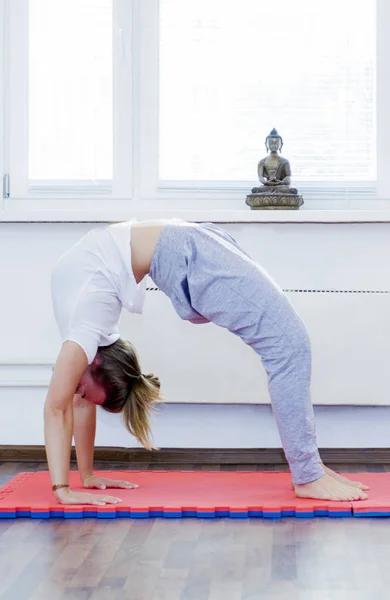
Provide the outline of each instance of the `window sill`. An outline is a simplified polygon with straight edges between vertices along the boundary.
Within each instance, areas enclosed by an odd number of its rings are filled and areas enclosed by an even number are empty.
[[[9,198],[0,203],[0,222],[49,222],[104,223],[124,221],[134,217],[140,220],[163,218],[180,218],[184,220],[199,222],[232,223],[348,223],[371,222],[390,222],[390,198],[355,199],[342,197],[305,198],[305,204],[298,210],[251,210],[244,202],[241,196],[233,198],[221,198],[210,195],[190,198],[185,196],[160,198],[140,197],[134,194],[133,198],[95,199],[77,196],[66,198],[45,197],[33,198]]]
[[[390,209],[350,209],[344,210],[326,209],[310,210],[306,209],[294,210],[258,210],[222,209],[218,210],[192,209],[181,210],[163,209],[144,210],[140,209],[121,210],[57,210],[43,209],[41,210],[28,210],[18,211],[8,210],[0,212],[0,221],[5,223],[26,222],[108,222],[123,221],[134,217],[140,220],[162,218],[180,218],[188,221],[203,222],[207,221],[219,223],[367,223],[390,222]]]
[[[189,221],[199,222],[232,223],[371,223],[390,222],[390,201],[381,201],[381,208],[353,208],[345,209],[327,208],[309,209],[304,207],[298,210],[252,210],[248,208],[199,208],[195,209],[185,208],[161,208],[156,206],[148,209],[132,206],[126,207],[113,204],[109,209],[87,207],[80,209],[70,208],[66,209],[62,208],[54,209],[49,208],[35,209],[14,209],[9,206],[5,209],[0,211],[0,223],[54,222],[101,223],[124,221],[134,217],[140,220],[163,218],[178,218]]]

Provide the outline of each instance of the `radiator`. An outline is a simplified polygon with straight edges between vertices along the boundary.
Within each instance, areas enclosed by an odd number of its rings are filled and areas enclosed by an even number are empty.
[[[237,337],[213,324],[193,325],[180,319],[166,296],[151,285],[149,289],[143,315],[132,315],[123,311],[121,321],[121,334],[133,341],[139,352],[143,371],[157,373],[162,381],[162,390],[167,403],[236,403],[269,404],[266,376],[259,357]],[[386,290],[346,290],[340,289],[314,290],[287,289],[286,292],[307,326],[311,340],[313,357],[312,399],[315,405],[390,405],[390,370],[388,366],[390,355],[390,292]]]

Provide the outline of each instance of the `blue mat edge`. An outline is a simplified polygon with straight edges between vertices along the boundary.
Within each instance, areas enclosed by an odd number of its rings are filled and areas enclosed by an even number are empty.
[[[102,511],[91,509],[84,509],[80,511],[53,510],[47,511],[16,510],[14,511],[0,511],[0,519],[11,519],[22,518],[43,519],[58,518],[71,519],[94,518],[106,519],[121,518],[143,519],[152,518],[224,518],[240,519],[253,518],[276,519],[290,517],[294,517],[300,519],[323,517],[334,518],[340,518],[384,516],[390,516],[390,511],[380,512],[373,511],[362,513],[354,513],[352,508],[338,511],[330,510],[318,510],[303,512],[296,512],[291,510],[270,512],[256,511],[179,511],[129,511]]]

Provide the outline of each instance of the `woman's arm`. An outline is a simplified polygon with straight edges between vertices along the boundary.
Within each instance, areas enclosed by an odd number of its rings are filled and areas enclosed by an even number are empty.
[[[73,405],[74,409],[74,437],[79,474],[84,484],[87,478],[93,475],[94,449],[96,428],[96,405],[84,400],[79,396],[75,396]]]
[[[68,484],[68,479],[71,444],[73,432],[73,408],[72,404],[74,393],[83,374],[88,366],[87,358],[81,347],[73,342],[65,342],[57,359],[49,387],[44,409],[45,431],[45,442],[49,469],[53,485]]]
[[[68,340],[63,345],[55,366],[49,387],[44,409],[44,424],[46,452],[52,485],[68,485],[70,455],[73,430],[73,396],[82,376],[88,366],[87,357],[79,345]],[[119,499],[108,496],[98,496],[90,494],[73,492],[68,487],[59,489],[55,493],[60,502],[67,504],[104,504],[108,502],[117,503]]]
[[[96,428],[96,405],[83,399],[79,396],[75,396],[73,404],[74,410],[74,435],[78,467],[81,479],[85,488],[96,488],[100,489],[115,488],[129,489],[138,487],[138,485],[124,480],[119,480],[95,476],[93,471],[94,448]]]

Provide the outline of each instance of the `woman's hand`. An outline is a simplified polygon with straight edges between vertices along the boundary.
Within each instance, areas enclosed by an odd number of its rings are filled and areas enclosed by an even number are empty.
[[[107,504],[116,504],[121,502],[121,499],[116,497],[106,495],[86,493],[82,492],[74,492],[68,488],[64,488],[55,492],[56,497],[60,503],[66,505],[78,504],[83,504],[103,506]]]
[[[88,476],[83,478],[83,482],[84,488],[90,489],[93,488],[101,489],[112,488],[130,489],[139,487],[138,485],[127,481],[122,480],[118,480],[102,477],[97,477],[92,474]]]

